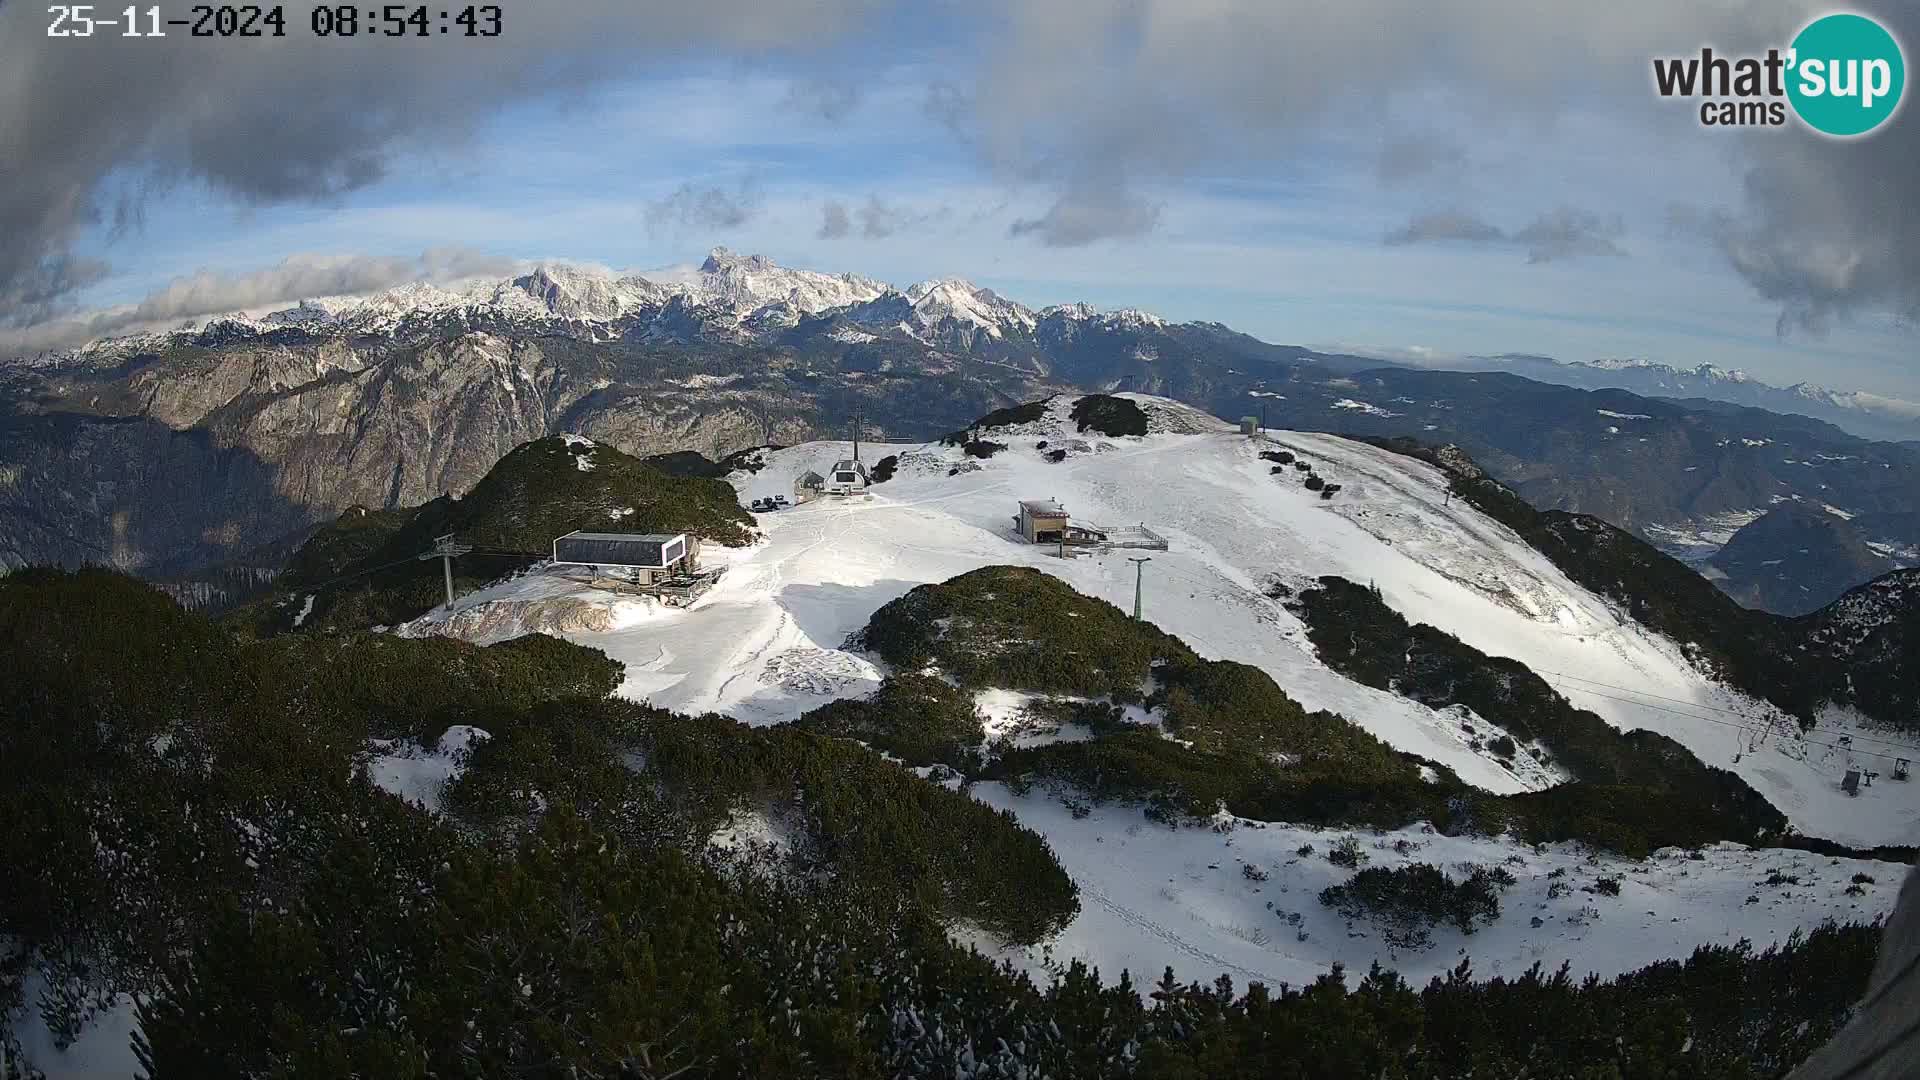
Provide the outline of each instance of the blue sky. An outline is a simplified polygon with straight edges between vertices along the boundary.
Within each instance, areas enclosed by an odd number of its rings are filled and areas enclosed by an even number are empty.
[[[515,261],[580,261],[633,270],[698,261],[715,244],[813,268],[857,272],[900,283],[960,275],[1034,306],[1076,300],[1221,322],[1272,341],[1360,349],[1544,354],[1567,360],[1637,357],[1682,366],[1713,362],[1783,384],[1804,381],[1920,399],[1915,339],[1896,288],[1890,303],[1851,302],[1820,332],[1778,332],[1783,301],[1761,295],[1761,270],[1735,271],[1724,243],[1669,224],[1674,205],[1738,215],[1753,161],[1749,141],[1701,129],[1681,107],[1603,82],[1562,86],[1550,102],[1525,94],[1465,94],[1448,81],[1452,59],[1388,97],[1329,95],[1310,110],[1295,108],[1292,83],[1256,89],[1202,69],[1147,91],[1114,91],[1114,106],[1015,47],[981,44],[996,27],[935,4],[929,22],[898,15],[876,22],[867,34],[817,51],[681,50],[611,79],[567,81],[475,107],[455,136],[403,132],[386,145],[382,179],[320,200],[243,198],[188,169],[158,185],[139,157],[106,174],[105,188],[139,192],[136,226],[83,225],[71,236],[72,253],[108,263],[112,272],[79,296],[82,308],[134,303],[170,280],[201,270],[240,275],[306,254],[408,256],[451,246]],[[1537,261],[1514,233],[1563,211],[1598,223],[1600,248]],[[1080,197],[1099,214],[1130,222],[1084,243],[1017,226]],[[1388,234],[1436,213],[1473,219],[1504,239],[1387,244]],[[1121,21],[1087,48],[1128,52],[1127,64],[1159,70],[1172,47],[1141,50],[1141,33],[1184,43],[1186,33]],[[847,235],[822,236],[823,208],[834,202],[853,215]],[[735,211],[724,219],[675,209],[710,192]],[[1630,48],[1606,75],[1613,83],[1645,78]],[[890,227],[867,236],[861,212],[872,205]],[[1059,27],[1013,27],[1042,48]]]

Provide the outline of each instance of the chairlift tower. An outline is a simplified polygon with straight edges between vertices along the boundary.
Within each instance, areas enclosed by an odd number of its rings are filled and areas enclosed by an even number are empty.
[[[446,610],[451,610],[454,602],[453,582],[451,568],[453,558],[473,551],[472,545],[459,542],[452,533],[436,538],[432,548],[416,557],[421,561],[436,558],[442,559],[446,594]]]
[[[1142,611],[1141,602],[1142,581],[1144,564],[1151,561],[1151,557],[1129,557],[1128,561],[1136,565],[1136,587],[1134,601],[1133,617],[1136,622],[1141,620]]]

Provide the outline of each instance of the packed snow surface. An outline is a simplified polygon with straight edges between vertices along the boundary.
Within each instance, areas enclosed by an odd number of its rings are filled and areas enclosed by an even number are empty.
[[[1352,682],[1320,664],[1298,619],[1265,593],[1275,581],[1297,589],[1326,574],[1377,586],[1389,604],[1412,621],[1431,623],[1486,653],[1520,659],[1572,700],[1624,729],[1647,728],[1670,735],[1710,764],[1740,773],[1806,832],[1864,846],[1920,838],[1920,785],[1883,783],[1850,798],[1838,786],[1850,766],[1885,767],[1864,753],[1914,745],[1886,732],[1855,740],[1856,753],[1832,753],[1824,728],[1803,739],[1768,706],[1714,684],[1689,664],[1677,644],[1641,626],[1577,585],[1505,527],[1448,495],[1440,473],[1424,463],[1334,436],[1288,432],[1250,440],[1185,405],[1139,397],[1156,430],[1192,432],[1113,438],[1074,430],[1062,398],[1043,420],[991,432],[1010,449],[982,462],[940,445],[863,445],[867,459],[899,455],[898,473],[862,496],[824,500],[757,516],[765,539],[746,549],[706,546],[705,560],[732,564],[715,589],[688,609],[667,609],[601,592],[599,602],[638,604],[643,612],[583,630],[559,621],[548,628],[613,655],[628,666],[622,693],[679,711],[724,711],[756,724],[791,720],[830,697],[870,693],[882,673],[844,647],[875,609],[915,587],[999,562],[1039,567],[1086,593],[1131,609],[1135,574],[1124,550],[1063,561],[1012,532],[1018,500],[1056,498],[1080,521],[1111,527],[1143,525],[1171,541],[1144,570],[1144,615],[1206,656],[1259,665],[1306,707],[1337,711],[1397,747],[1445,762],[1470,783],[1501,793],[1543,786],[1553,777],[1522,775],[1469,746],[1456,710],[1437,711]],[[515,635],[514,619],[481,614],[528,600],[587,602],[594,590],[540,573],[469,595],[407,628],[494,640]],[[742,502],[789,492],[793,476],[851,455],[849,444],[825,441],[768,453],[762,470],[733,477]],[[1259,450],[1288,448],[1341,490],[1333,500],[1318,499],[1292,472],[1274,476]],[[1032,447],[1075,448],[1057,465]]]
[[[744,550],[707,545],[703,558],[730,564],[719,584],[697,603],[609,629],[560,631],[625,663],[624,696],[683,712],[720,711],[759,725],[792,720],[829,699],[870,694],[886,672],[847,642],[877,608],[916,587],[997,563],[1035,566],[1085,592],[1130,610],[1136,577],[1126,549],[1065,560],[1020,540],[1012,526],[1019,499],[1058,499],[1078,521],[1108,527],[1143,525],[1171,542],[1144,567],[1144,615],[1206,656],[1258,665],[1306,708],[1334,710],[1397,747],[1450,765],[1465,781],[1498,793],[1538,789],[1566,779],[1549,768],[1497,761],[1465,729],[1489,727],[1465,709],[1434,710],[1337,675],[1318,660],[1300,621],[1266,593],[1277,582],[1297,590],[1328,574],[1372,585],[1409,620],[1434,624],[1486,653],[1522,660],[1574,702],[1624,729],[1651,728],[1681,741],[1709,764],[1736,771],[1808,833],[1863,846],[1920,838],[1920,785],[1882,781],[1849,798],[1838,787],[1843,772],[1880,752],[1912,755],[1913,743],[1836,716],[1805,738],[1767,706],[1713,684],[1687,663],[1679,645],[1643,628],[1576,584],[1504,527],[1448,495],[1442,476],[1427,464],[1333,436],[1285,432],[1250,440],[1194,409],[1141,397],[1155,434],[1115,438],[1074,430],[1062,398],[1042,420],[990,434],[1010,448],[982,462],[940,445],[863,445],[864,457],[899,456],[895,477],[863,494],[757,515],[763,539]],[[1083,889],[1083,914],[1053,946],[1054,960],[1076,955],[1154,975],[1168,963],[1185,978],[1309,978],[1336,960],[1361,967],[1384,948],[1376,936],[1352,937],[1313,897],[1334,878],[1322,857],[1288,863],[1311,829],[1166,830],[1119,806],[1076,820],[1042,791],[1018,799],[986,783],[973,791],[1044,834]],[[1571,960],[1577,970],[1621,971],[1739,935],[1769,942],[1827,917],[1869,918],[1892,905],[1891,888],[1848,897],[1840,870],[1816,856],[1733,848],[1616,867],[1625,891],[1542,907],[1547,868],[1582,860],[1498,841],[1437,838],[1407,831],[1427,862],[1527,860],[1500,925],[1397,961],[1409,973],[1451,966],[1465,944],[1485,975]],[[742,502],[790,492],[793,477],[850,455],[848,443],[814,443],[765,454],[766,468],[732,477]],[[465,612],[551,599],[552,579],[537,572],[468,596],[408,631],[463,633]],[[1020,729],[1020,694],[988,690],[976,702],[995,730],[1027,737],[1080,737]],[[1257,454],[1284,447],[1343,490],[1325,501]],[[1774,866],[1814,867],[1797,888],[1757,888]],[[1271,882],[1253,894],[1234,859],[1259,859]],[[1265,908],[1266,901],[1302,914],[1309,937]],[[489,625],[483,641],[512,635],[504,622]],[[1891,884],[1903,867],[1866,871]],[[1034,444],[1070,452],[1057,464]],[[1408,860],[1375,852],[1376,866]]]
[[[1420,984],[1470,958],[1477,977],[1515,977],[1537,963],[1549,973],[1569,961],[1575,974],[1617,975],[1668,958],[1683,958],[1701,944],[1731,945],[1744,938],[1763,948],[1825,921],[1870,921],[1892,910],[1907,866],[1725,844],[1703,849],[1698,860],[1674,848],[1644,860],[1593,858],[1569,844],[1541,851],[1495,839],[1442,836],[1414,828],[1379,835],[1262,824],[1221,816],[1214,829],[1157,825],[1127,807],[1098,807],[1082,819],[1041,790],[1015,797],[1000,784],[982,783],[972,793],[993,807],[1010,810],[1046,838],[1080,888],[1081,915],[1044,948],[1005,949],[978,937],[980,947],[1039,973],[1047,962],[1082,956],[1112,979],[1124,968],[1149,986],[1170,965],[1181,978],[1207,981],[1224,972],[1242,987],[1251,982],[1306,984],[1339,962],[1359,974],[1376,961]],[[1428,949],[1395,949],[1368,920],[1349,920],[1319,901],[1320,891],[1352,875],[1326,859],[1333,843],[1355,835],[1369,868],[1431,863],[1460,879],[1463,865],[1502,866],[1518,880],[1502,893],[1500,919],[1467,935],[1450,926],[1435,927]],[[1608,895],[1595,884],[1605,877],[1620,882],[1619,895]],[[1856,873],[1875,879],[1872,884],[1852,886]]]

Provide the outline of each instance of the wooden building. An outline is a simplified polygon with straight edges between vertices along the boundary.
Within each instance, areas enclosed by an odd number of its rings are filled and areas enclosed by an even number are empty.
[[[811,501],[824,493],[827,479],[817,472],[809,470],[795,478],[793,485],[793,500],[796,505]]]
[[[1017,531],[1030,543],[1058,543],[1065,537],[1070,527],[1070,516],[1067,510],[1052,500],[1024,500],[1019,503],[1019,512],[1015,519]]]

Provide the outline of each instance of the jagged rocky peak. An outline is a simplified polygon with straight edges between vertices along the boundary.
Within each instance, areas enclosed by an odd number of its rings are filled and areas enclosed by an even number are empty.
[[[1036,320],[1031,310],[988,289],[958,278],[925,280],[909,287],[903,294],[913,307],[917,320],[924,325],[933,326],[945,318],[973,324],[996,336],[1009,327],[1031,328]]]
[[[759,270],[778,269],[777,265],[763,255],[737,255],[724,246],[717,246],[712,249],[700,268],[703,273],[712,274],[721,274],[737,268],[742,268],[749,271]]]
[[[605,320],[617,318],[643,306],[658,303],[665,299],[665,290],[641,277],[619,277],[606,269],[565,264],[543,264],[530,273],[514,280],[512,286],[538,302],[547,313],[564,318],[583,320]]]
[[[1047,307],[1041,311],[1042,317],[1057,317],[1080,321],[1091,319],[1100,314],[1093,306],[1084,302],[1076,302],[1068,304],[1058,304]]]
[[[741,316],[770,304],[784,302],[800,312],[813,313],[870,301],[888,291],[884,284],[856,274],[833,274],[785,267],[762,255],[737,255],[723,247],[715,247],[700,267],[698,280],[688,284],[706,300],[728,306]]]

